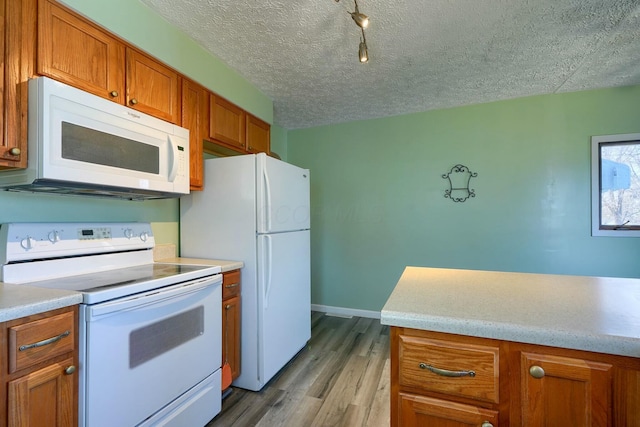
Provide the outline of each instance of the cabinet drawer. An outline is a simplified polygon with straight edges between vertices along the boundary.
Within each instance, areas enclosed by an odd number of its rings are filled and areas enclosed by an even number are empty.
[[[499,426],[499,416],[497,411],[443,400],[408,394],[400,393],[399,397],[401,410],[399,414],[398,425],[403,427],[408,426],[483,426],[487,425],[495,426]]]
[[[410,387],[445,394],[466,397],[487,402],[498,403],[499,395],[499,347],[494,347],[445,341],[401,335],[399,339],[399,382],[401,387]]]
[[[8,329],[9,347],[9,372],[12,373],[74,350],[75,346],[74,312],[67,312],[58,315],[13,326]]]
[[[240,295],[240,270],[236,270],[232,271],[223,273],[223,278],[222,299],[224,300]]]

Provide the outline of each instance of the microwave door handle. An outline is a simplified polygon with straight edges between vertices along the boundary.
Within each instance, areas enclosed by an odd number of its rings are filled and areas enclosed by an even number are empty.
[[[178,150],[178,144],[175,143],[170,135],[168,136],[169,154],[169,160],[170,168],[168,176],[168,181],[173,183],[177,175],[179,165],[178,164],[178,159],[179,155]]]

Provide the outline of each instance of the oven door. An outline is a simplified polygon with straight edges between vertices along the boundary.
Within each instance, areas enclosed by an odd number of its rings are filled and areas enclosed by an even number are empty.
[[[85,307],[81,310],[80,363],[80,426],[133,426],[138,425],[187,392],[221,367],[221,275],[217,275]],[[208,406],[220,408],[220,393],[208,393],[219,400]],[[208,415],[210,420],[216,412]]]

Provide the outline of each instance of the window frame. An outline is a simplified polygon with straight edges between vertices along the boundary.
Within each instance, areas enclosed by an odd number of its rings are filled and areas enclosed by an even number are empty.
[[[622,144],[636,141],[640,145],[640,133],[627,134],[601,135],[591,137],[591,203],[592,207],[591,218],[591,235],[595,237],[640,237],[640,226],[625,227],[617,226],[609,226],[601,224],[601,178],[602,180],[600,154],[602,145],[610,143],[615,144]]]

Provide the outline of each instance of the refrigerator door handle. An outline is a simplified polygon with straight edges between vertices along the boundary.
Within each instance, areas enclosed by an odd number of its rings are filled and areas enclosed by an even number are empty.
[[[265,207],[264,205],[263,216],[264,224],[263,224],[266,228],[261,231],[266,232],[271,231],[271,187],[269,177],[265,165],[263,168],[264,197]]]
[[[267,310],[269,303],[269,296],[271,288],[272,282],[272,240],[270,235],[264,236],[266,246],[264,252],[264,266],[263,270],[264,296],[264,309]]]

